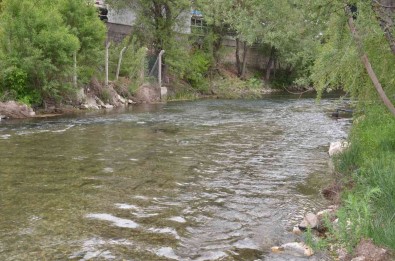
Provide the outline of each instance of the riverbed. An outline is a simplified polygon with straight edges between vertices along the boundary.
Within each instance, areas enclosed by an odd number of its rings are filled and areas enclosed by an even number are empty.
[[[289,232],[302,218],[305,213],[319,210],[327,204],[318,191],[331,180],[328,153],[329,142],[347,137],[350,120],[333,120],[329,114],[338,106],[335,99],[323,99],[319,104],[312,98],[283,97],[279,96],[260,100],[211,100],[135,106],[120,112],[97,112],[74,116],[0,123],[0,260],[232,260],[290,260],[270,253],[271,246],[293,241],[295,237]]]

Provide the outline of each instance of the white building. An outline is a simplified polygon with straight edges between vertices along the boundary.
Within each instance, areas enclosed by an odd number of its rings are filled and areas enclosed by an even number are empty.
[[[105,5],[104,0],[95,0],[95,6],[99,8],[108,8],[107,21],[108,33],[108,37],[116,41],[119,41],[131,33],[132,29],[135,24],[137,18],[134,10],[130,9],[125,9],[119,10],[111,9],[111,6]],[[180,33],[187,34],[191,34],[191,19],[192,15],[189,10],[182,13],[179,17],[179,21],[175,27],[174,30]]]

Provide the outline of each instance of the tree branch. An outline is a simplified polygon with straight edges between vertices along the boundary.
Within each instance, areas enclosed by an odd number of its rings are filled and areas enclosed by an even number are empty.
[[[377,76],[374,71],[366,53],[364,52],[362,39],[361,39],[355,26],[351,11],[349,7],[346,7],[345,10],[348,17],[348,23],[354,39],[357,45],[357,49],[362,61],[369,76],[372,82],[382,101],[391,113],[395,116],[395,107],[387,96]]]

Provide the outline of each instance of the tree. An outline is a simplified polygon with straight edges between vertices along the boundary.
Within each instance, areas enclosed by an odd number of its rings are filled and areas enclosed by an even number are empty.
[[[316,44],[314,41],[314,30],[309,29],[311,24],[306,23],[303,14],[304,9],[290,1],[284,0],[249,0],[219,1],[199,0],[205,8],[204,16],[210,24],[215,24],[211,21],[220,21],[220,24],[227,25],[235,32],[236,44],[236,51],[237,68],[240,76],[244,75],[243,68],[245,69],[245,57],[240,58],[239,51],[241,47],[246,50],[246,46],[259,44],[269,57],[269,61],[266,65],[265,78],[269,80],[275,65],[281,61],[290,71],[303,70],[311,64],[314,57],[314,50],[316,50]],[[284,17],[288,19],[280,19]]]
[[[375,7],[372,2],[360,1],[354,1],[357,12],[352,14],[345,12],[346,4],[342,1],[334,1],[329,3],[323,2],[316,2],[317,6],[317,10],[322,10],[322,7],[329,9],[324,12],[328,14],[328,20],[327,29],[324,35],[324,42],[320,49],[319,55],[315,63],[312,77],[316,87],[321,93],[326,90],[331,90],[341,88],[350,93],[352,97],[358,99],[360,106],[366,106],[369,104],[379,102],[377,93],[391,111],[391,99],[382,99],[385,96],[392,98],[395,93],[394,81],[393,75],[395,75],[395,63],[387,37],[381,26],[377,21],[377,14],[375,11]],[[380,92],[378,84],[383,87]],[[393,27],[388,29],[393,30]]]
[[[3,89],[14,97],[27,103],[40,103],[42,99],[60,97],[68,91],[73,91],[70,83],[73,75],[73,55],[78,52],[80,56],[79,62],[81,71],[86,71],[95,65],[94,58],[102,47],[105,35],[105,30],[104,26],[97,17],[95,8],[84,0],[58,0],[54,1],[48,0],[22,0],[18,1],[4,0],[3,5],[4,9],[0,17],[2,31],[0,39],[0,51],[3,55],[3,66],[0,70],[3,77]],[[89,78],[89,73],[84,75]]]
[[[142,40],[158,54],[163,49],[168,50],[174,48],[175,34],[175,30],[182,29],[183,15],[190,10],[191,4],[189,0],[179,0],[175,1],[171,0],[108,0],[107,2],[111,8],[118,9],[126,8],[135,12],[137,19],[134,28],[135,32],[140,34],[139,35],[140,40]]]

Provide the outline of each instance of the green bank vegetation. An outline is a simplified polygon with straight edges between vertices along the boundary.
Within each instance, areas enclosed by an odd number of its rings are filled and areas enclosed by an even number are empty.
[[[311,77],[319,94],[336,89],[343,89],[356,103],[353,128],[350,137],[351,147],[335,160],[337,172],[340,173],[339,184],[344,190],[342,194],[341,207],[338,213],[339,219],[339,229],[334,229],[331,239],[345,247],[351,251],[362,238],[371,238],[378,244],[395,250],[395,119],[393,109],[395,98],[395,47],[394,32],[395,11],[393,1],[351,1],[347,7],[343,1],[322,2],[314,4],[320,6],[320,15],[326,18],[326,30],[313,68]]]

